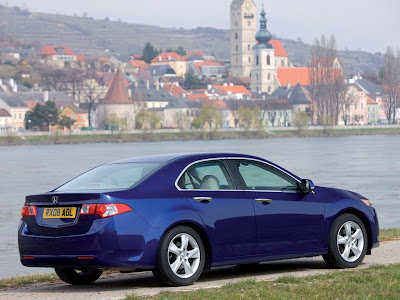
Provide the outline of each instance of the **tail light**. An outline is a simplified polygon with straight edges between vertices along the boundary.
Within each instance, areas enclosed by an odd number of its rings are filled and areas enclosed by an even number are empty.
[[[25,218],[23,217],[32,216],[37,216],[37,208],[34,206],[25,206],[22,208],[21,215],[21,219]]]
[[[98,215],[102,218],[106,218],[118,215],[133,210],[128,205],[124,204],[90,204],[88,205],[83,205],[80,212],[80,215]]]

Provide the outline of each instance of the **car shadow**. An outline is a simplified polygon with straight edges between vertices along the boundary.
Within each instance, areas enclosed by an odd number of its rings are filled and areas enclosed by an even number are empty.
[[[304,258],[297,259],[277,261],[261,263],[257,265],[233,266],[218,267],[204,272],[199,279],[191,289],[200,288],[216,284],[220,281],[237,281],[237,280],[260,276],[266,276],[271,275],[272,278],[283,276],[287,273],[292,275],[296,272],[328,269],[329,268],[321,258]],[[117,273],[104,275],[92,285],[73,286],[68,284],[60,284],[59,282],[37,287],[36,291],[43,293],[52,293],[56,292],[63,293],[74,292],[72,293],[87,292],[107,292],[128,290],[132,292],[139,289],[144,291],[167,290],[173,291],[178,288],[168,288],[159,283],[150,271],[136,273],[124,274]]]

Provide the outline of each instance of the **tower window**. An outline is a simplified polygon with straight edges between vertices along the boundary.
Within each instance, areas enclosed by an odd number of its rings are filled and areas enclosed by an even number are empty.
[[[235,36],[236,41],[238,38],[238,33],[236,31]]]
[[[239,48],[238,50],[238,45],[236,45],[236,52],[238,52]]]
[[[285,66],[284,61],[282,58],[281,63],[281,67],[284,67]]]
[[[249,55],[248,60],[249,64],[251,61],[251,57]]]
[[[268,89],[268,93],[272,92],[271,91],[271,87],[269,85]]]
[[[251,45],[249,43],[248,48],[249,52],[251,49]]]
[[[259,78],[258,74],[256,74],[256,75],[256,79],[258,82]]]
[[[267,65],[270,65],[271,63],[270,55],[267,55]]]
[[[237,27],[238,26],[238,22],[236,20],[235,22],[235,26]]]
[[[256,59],[256,65],[259,65],[259,56],[257,54]]]
[[[251,21],[248,21],[248,26],[251,26]]]
[[[268,73],[268,80],[270,80],[270,73]]]

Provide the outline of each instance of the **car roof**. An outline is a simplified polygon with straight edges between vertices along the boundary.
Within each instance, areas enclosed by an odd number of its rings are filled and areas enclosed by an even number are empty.
[[[120,160],[112,162],[110,162],[111,164],[120,163],[166,163],[170,162],[174,160],[184,159],[190,158],[194,160],[213,158],[234,157],[254,158],[259,159],[258,157],[253,156],[244,154],[230,153],[209,153],[205,152],[203,153],[174,153],[164,154],[150,155],[134,157]]]

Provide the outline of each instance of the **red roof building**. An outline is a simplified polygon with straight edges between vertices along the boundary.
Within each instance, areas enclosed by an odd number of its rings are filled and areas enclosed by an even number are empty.
[[[242,85],[214,85],[214,88],[217,89],[223,90],[226,94],[245,94],[251,96],[251,93]]]
[[[82,55],[78,54],[79,55],[76,54],[71,50],[67,47],[63,46],[44,46],[38,53],[38,55],[46,59],[49,59],[59,61],[80,61],[85,59],[86,58]]]
[[[184,60],[183,57],[178,54],[174,52],[165,52],[167,53],[162,53],[155,57],[152,61],[153,62],[161,62],[178,61],[182,61]]]
[[[295,86],[298,84],[302,85],[306,85],[306,86],[310,84],[310,69],[308,68],[278,68],[277,71],[277,78],[280,86],[287,86],[289,83],[291,86]]]
[[[124,80],[122,76],[121,70],[118,68],[118,69],[111,84],[109,89],[106,95],[101,102],[101,104],[131,104],[132,102],[129,96],[127,87]]]
[[[181,97],[187,97],[185,96],[189,93],[187,91],[182,88],[176,83],[166,83],[162,86],[165,91],[166,91],[170,94],[174,96]]]

